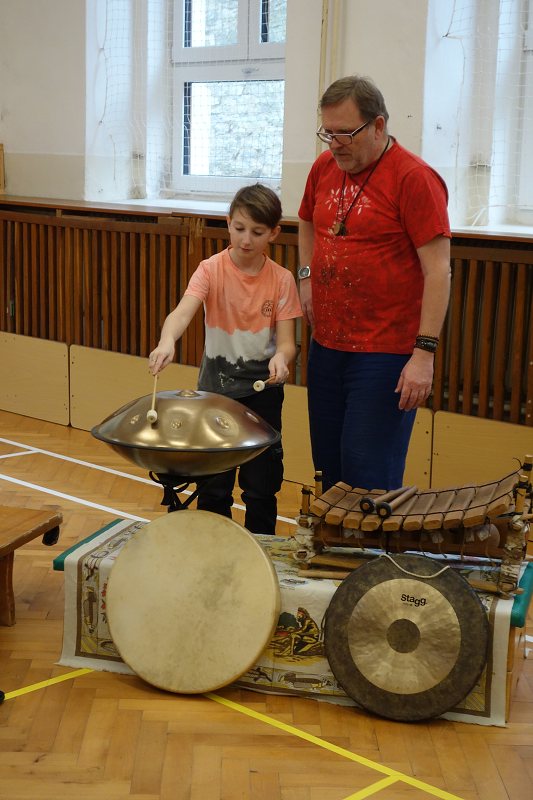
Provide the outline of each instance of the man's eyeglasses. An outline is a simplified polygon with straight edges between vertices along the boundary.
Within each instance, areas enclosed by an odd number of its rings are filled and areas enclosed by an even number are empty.
[[[319,128],[316,133],[317,137],[322,141],[329,144],[335,139],[338,144],[345,145],[351,145],[354,137],[370,124],[374,120],[369,120],[350,133],[332,133],[324,131],[322,127]]]

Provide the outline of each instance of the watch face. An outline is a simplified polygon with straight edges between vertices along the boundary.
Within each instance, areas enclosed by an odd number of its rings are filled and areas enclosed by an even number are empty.
[[[309,277],[311,273],[310,267],[308,266],[303,266],[298,269],[298,275],[299,279],[304,279]]]

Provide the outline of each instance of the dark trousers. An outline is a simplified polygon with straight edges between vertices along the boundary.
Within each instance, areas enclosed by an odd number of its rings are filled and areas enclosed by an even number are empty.
[[[246,507],[245,516],[245,526],[251,533],[275,534],[277,511],[277,502],[276,493],[280,490],[283,479],[283,453],[281,441],[238,468],[238,484],[242,491],[241,498]],[[233,502],[233,493],[237,471],[234,469],[215,476],[205,483],[199,492],[197,505],[198,509],[211,511],[231,518],[231,509]],[[273,386],[251,396],[239,398],[240,402],[255,412],[274,428],[281,432],[281,419],[284,391],[282,386]]]
[[[376,488],[389,490],[402,486],[405,462],[416,411],[405,412],[398,408],[399,396],[395,390],[401,371],[410,356],[379,353],[351,353],[326,348],[312,340],[308,363],[308,399],[312,452],[315,469],[323,472],[323,490],[340,481],[368,490]]]

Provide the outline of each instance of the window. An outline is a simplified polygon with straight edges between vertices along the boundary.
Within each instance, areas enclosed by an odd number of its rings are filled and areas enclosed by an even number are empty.
[[[523,50],[524,77],[523,106],[522,118],[520,128],[520,161],[519,170],[520,178],[518,199],[519,203],[519,221],[529,225],[533,225],[533,160],[531,148],[531,142],[533,138],[533,0],[528,0],[526,7],[527,16],[525,22],[525,27],[522,44]]]
[[[172,58],[173,74],[173,133],[171,194],[193,193],[230,196],[239,186],[258,180],[278,189],[281,176],[284,99],[284,57],[286,0],[175,0]]]
[[[426,69],[425,104],[424,157],[444,175],[450,189],[450,210],[453,227],[482,226],[492,229],[533,223],[533,152],[531,146],[533,134],[533,0],[452,0],[446,12],[442,0],[431,0],[432,24],[427,28],[434,37],[427,54],[432,66]]]

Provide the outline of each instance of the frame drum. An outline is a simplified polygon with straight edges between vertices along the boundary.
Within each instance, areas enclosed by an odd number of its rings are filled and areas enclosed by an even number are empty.
[[[438,561],[422,556],[403,554],[391,556],[384,555],[354,570],[337,589],[326,612],[325,627],[325,647],[331,670],[346,693],[362,707],[385,718],[410,721],[425,719],[440,715],[456,706],[474,687],[485,665],[489,638],[489,626],[487,615],[479,598],[463,577]]]
[[[111,636],[124,662],[143,679],[161,689],[179,693],[203,693],[232,683],[253,666],[271,639],[280,613],[280,593],[278,579],[269,556],[249,532],[232,520],[207,511],[183,510],[159,518],[143,527],[121,550],[110,572],[107,590],[107,612]]]

